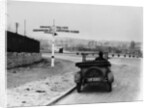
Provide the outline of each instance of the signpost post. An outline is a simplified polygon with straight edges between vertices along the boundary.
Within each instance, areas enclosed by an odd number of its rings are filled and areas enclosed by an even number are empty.
[[[60,27],[62,26],[55,26],[55,20],[53,20],[53,26],[40,26],[41,29],[33,29],[33,32],[42,32],[50,34],[52,34],[52,47],[51,62],[51,67],[54,67],[55,65],[55,37],[57,34],[57,32],[61,32],[74,33],[79,33],[79,31],[77,30],[68,30],[70,29],[66,26]]]
[[[56,34],[55,30],[56,32],[55,27],[55,21],[53,19],[53,23],[52,34],[52,50],[51,63],[51,67],[54,67],[55,55],[54,57],[55,49],[55,43],[54,45],[55,41],[55,32]]]

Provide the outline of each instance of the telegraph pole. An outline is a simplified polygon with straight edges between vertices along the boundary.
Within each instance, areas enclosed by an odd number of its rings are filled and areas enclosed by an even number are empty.
[[[18,34],[18,28],[19,24],[17,22],[16,24],[16,34]]]
[[[24,20],[24,36],[26,36],[26,20]]]

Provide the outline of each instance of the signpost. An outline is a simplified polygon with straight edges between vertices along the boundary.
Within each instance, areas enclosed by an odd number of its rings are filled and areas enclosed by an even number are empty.
[[[54,57],[55,53],[55,38],[54,38],[57,34],[57,32],[61,32],[72,33],[79,33],[79,31],[77,30],[68,30],[70,29],[66,26],[55,26],[55,20],[53,20],[53,26],[40,26],[40,29],[33,29],[33,32],[42,32],[50,34],[52,34],[52,48],[51,63],[51,67],[54,67],[55,65],[55,55]]]
[[[56,31],[55,26],[55,21],[53,20],[52,34],[52,38],[53,36],[52,41],[52,50],[51,63],[51,67],[54,67],[55,57],[54,55],[55,51],[55,45],[54,47],[55,43],[55,37],[54,39]],[[51,28],[50,29],[51,31]]]

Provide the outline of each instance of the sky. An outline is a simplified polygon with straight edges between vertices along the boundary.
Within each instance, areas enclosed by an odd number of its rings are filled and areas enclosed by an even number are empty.
[[[34,2],[18,1],[8,1],[7,6],[7,29],[11,31],[15,32],[15,22],[19,23],[18,31],[20,34],[24,34],[24,19],[26,22],[26,32],[27,36],[36,38],[47,39],[51,39],[52,35],[50,34],[45,34],[41,32],[33,32],[33,29],[37,29],[41,26],[48,26],[53,24],[53,19],[55,19],[55,25],[60,26],[65,26],[69,27],[70,30],[79,30],[80,34],[68,33],[58,33],[58,37],[69,37],[87,39],[99,40],[120,41],[133,41],[142,42],[143,38],[143,11],[142,7],[136,7],[118,6],[96,5],[71,4],[57,3]]]

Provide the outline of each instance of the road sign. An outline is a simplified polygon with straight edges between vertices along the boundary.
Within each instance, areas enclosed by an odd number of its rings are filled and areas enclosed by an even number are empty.
[[[79,31],[75,30],[56,30],[57,32],[61,32],[74,33],[79,33]]]
[[[77,30],[69,30],[69,27],[65,26],[55,26],[56,32],[60,32],[73,33],[79,33],[79,31]],[[53,28],[52,26],[40,26],[41,29],[37,29],[33,30],[36,32],[40,31],[38,32],[42,32],[42,30],[45,34],[46,33],[52,34]]]
[[[70,33],[79,33],[79,31],[75,30],[71,30]]]
[[[49,31],[44,31],[44,33],[51,34],[53,34],[53,30],[47,30]]]
[[[56,26],[56,29],[61,30],[59,29],[63,30],[67,30],[70,29],[66,26]]]
[[[58,32],[69,32],[69,30],[55,30]]]
[[[45,32],[49,31],[49,29],[33,29],[34,32]]]
[[[51,28],[52,30],[52,26],[40,26],[40,28]]]
[[[40,29],[33,29],[33,32],[43,32],[48,34],[52,34],[53,38],[52,39],[52,50],[51,63],[51,67],[54,67],[54,59],[55,61],[54,56],[54,52],[55,44],[54,46],[55,40],[54,36],[55,37],[57,34],[58,36],[57,32],[61,32],[72,33],[79,33],[79,31],[77,30],[69,30],[69,27],[65,26],[55,26],[55,21],[53,21],[53,26],[40,26]]]

